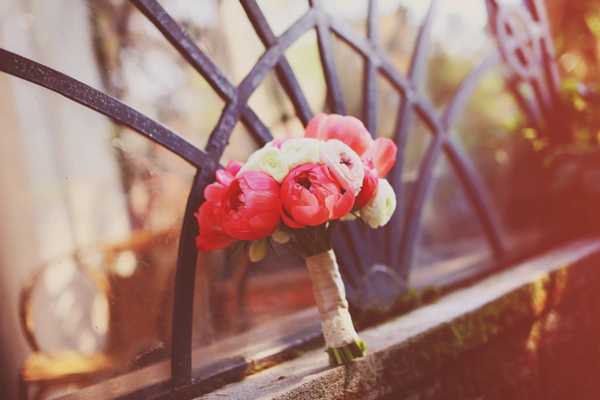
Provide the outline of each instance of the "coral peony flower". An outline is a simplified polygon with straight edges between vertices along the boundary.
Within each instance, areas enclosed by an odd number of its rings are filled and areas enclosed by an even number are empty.
[[[361,157],[374,141],[362,122],[357,118],[350,116],[343,116],[335,114],[329,115],[321,113],[311,119],[306,128],[305,137],[310,138],[315,138],[324,141],[332,139],[337,139],[343,142],[356,152]]]
[[[343,189],[348,190],[349,187],[353,187],[354,193],[358,194],[362,185],[364,173],[363,163],[357,154],[348,146],[339,140],[335,139],[331,139],[321,145],[320,152],[320,157],[322,162],[327,165],[338,181]]]
[[[355,199],[354,208],[360,209],[364,207],[375,195],[377,190],[379,178],[377,171],[374,166],[372,161],[368,161],[363,159],[364,177],[361,189]]]
[[[362,155],[362,159],[374,164],[374,168],[377,170],[379,177],[383,177],[387,174],[394,164],[396,160],[397,147],[392,140],[385,138],[377,138],[372,144],[366,152]]]
[[[281,205],[279,194],[279,186],[275,179],[265,173],[251,170],[240,173],[231,183],[227,190],[223,195],[219,215],[221,225],[226,233],[237,239],[246,240],[255,240],[267,237],[272,234],[280,223]]]
[[[316,139],[306,138],[294,138],[287,141],[281,145],[281,150],[289,168],[291,170],[300,165],[311,163],[320,163],[320,157],[319,150],[322,142]]]
[[[305,164],[292,170],[281,185],[282,215],[284,223],[293,228],[303,228],[307,225],[316,226],[330,220],[340,218],[350,211],[354,203],[354,193],[352,185],[343,195],[340,185],[327,166],[315,164]]]
[[[206,187],[204,193],[206,200],[199,208],[198,212],[194,214],[198,220],[199,228],[199,234],[196,238],[196,246],[203,252],[208,252],[216,249],[228,247],[234,243],[236,239],[225,233],[221,226],[219,218],[219,212],[223,196],[233,180],[235,176],[243,164],[231,159],[225,169],[216,170],[216,182]]]
[[[216,178],[218,182],[224,184],[228,187],[231,182],[235,177],[244,165],[244,164],[239,162],[232,158],[224,169],[220,169],[216,171]]]
[[[231,246],[236,240],[223,231],[219,221],[219,214],[220,204],[216,204],[212,202],[206,201],[200,207],[197,213],[194,214],[198,220],[199,228],[199,234],[196,238],[196,246],[203,252],[209,252],[215,249],[225,248]]]
[[[266,146],[251,154],[246,164],[240,169],[239,174],[252,170],[266,173],[275,179],[277,183],[281,183],[290,170],[281,152],[277,147],[271,146]]]
[[[385,225],[391,218],[396,207],[396,197],[393,189],[387,180],[383,179],[379,179],[378,187],[375,196],[366,206],[361,209],[360,214],[361,218],[373,228]]]

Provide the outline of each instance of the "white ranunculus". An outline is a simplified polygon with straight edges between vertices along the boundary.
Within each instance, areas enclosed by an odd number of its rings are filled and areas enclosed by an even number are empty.
[[[272,146],[268,146],[260,149],[251,154],[246,164],[239,171],[238,175],[246,171],[253,170],[264,172],[273,177],[278,183],[282,182],[289,172],[289,168],[280,149]]]
[[[396,196],[394,190],[386,179],[380,178],[376,194],[360,211],[360,217],[372,227],[370,228],[376,228],[387,224],[394,212],[396,207]]]
[[[355,151],[351,149],[348,145],[337,139],[331,139],[325,142],[322,142],[320,150],[320,157],[322,162],[327,165],[329,169],[337,179],[341,187],[346,190],[351,186],[353,187],[355,196],[358,194],[362,186],[364,175],[364,169],[362,161]]]
[[[320,158],[319,151],[321,143],[319,140],[310,138],[296,138],[285,141],[281,146],[281,152],[282,152],[290,170],[294,169],[298,166],[309,163],[320,163]]]

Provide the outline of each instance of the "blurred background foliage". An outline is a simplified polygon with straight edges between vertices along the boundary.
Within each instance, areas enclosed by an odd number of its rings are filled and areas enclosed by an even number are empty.
[[[600,210],[598,206],[600,199],[600,1],[571,2],[562,0],[548,1],[548,10],[553,38],[562,77],[561,94],[563,108],[561,117],[566,121],[567,131],[563,136],[564,141],[558,143],[543,137],[543,133],[530,131],[526,135],[533,147],[541,153],[542,163],[548,172],[550,181],[549,187],[557,208],[565,218],[564,224],[565,228],[577,234],[597,233],[600,229]]]

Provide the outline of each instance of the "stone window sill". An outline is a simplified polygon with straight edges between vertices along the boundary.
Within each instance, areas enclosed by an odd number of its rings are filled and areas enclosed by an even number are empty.
[[[411,399],[460,398],[538,398],[528,391],[543,387],[544,398],[573,398],[573,390],[591,390],[585,373],[553,375],[552,363],[572,362],[578,366],[600,358],[600,337],[586,333],[600,331],[600,295],[593,289],[600,284],[600,239],[587,239],[557,248],[482,280],[471,286],[446,295],[436,302],[380,325],[359,333],[368,344],[368,355],[349,365],[334,368],[327,365],[327,356],[322,348],[309,351],[299,357],[251,375],[241,381],[224,386],[202,397],[206,399],[301,399],[370,398]],[[556,349],[558,333],[572,341]],[[566,397],[548,397],[548,390],[558,393],[571,393]],[[594,375],[599,368],[587,368]],[[597,355],[590,359],[586,358],[589,353]],[[576,352],[573,345],[584,349]],[[544,379],[545,385],[541,386],[539,379]]]

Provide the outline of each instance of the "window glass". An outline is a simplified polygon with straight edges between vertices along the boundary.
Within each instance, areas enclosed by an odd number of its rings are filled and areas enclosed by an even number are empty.
[[[20,287],[32,337],[39,347],[39,352],[23,354],[23,371],[40,377],[63,373],[66,383],[53,388],[59,393],[168,360],[170,356],[172,300],[179,231],[194,169],[179,157],[134,132],[114,124],[107,118],[56,94],[15,78],[10,78],[9,95],[18,117],[10,133],[19,139],[15,153],[9,156],[15,165],[23,165],[27,172],[26,189],[20,196],[32,220],[29,246],[36,259],[29,265],[24,265],[17,280],[4,283]],[[93,378],[87,380],[74,379],[84,370]]]
[[[513,252],[533,247],[543,239],[543,235],[550,236],[553,230],[547,218],[548,210],[544,209],[544,198],[548,193],[547,169],[544,165],[543,145],[536,141],[524,111],[518,104],[515,98],[506,88],[506,84],[503,78],[503,65],[492,69],[484,75],[466,105],[464,113],[457,121],[453,135],[460,140],[488,193],[489,201],[493,206],[503,230],[508,251]]]

